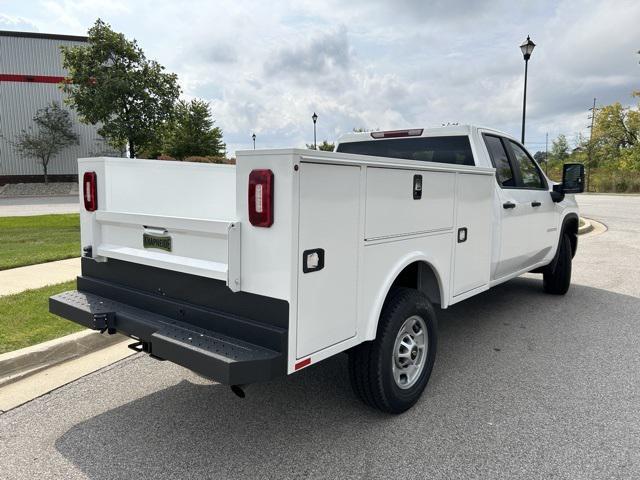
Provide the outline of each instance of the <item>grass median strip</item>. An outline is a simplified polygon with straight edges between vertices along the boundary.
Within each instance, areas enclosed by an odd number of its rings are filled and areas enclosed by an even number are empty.
[[[51,314],[48,311],[48,298],[52,295],[76,288],[75,281],[63,283],[23,292],[18,294],[0,297],[0,354],[29,346],[63,336],[83,329],[84,328],[74,323]]]
[[[60,214],[58,215],[49,215],[14,217],[0,217],[0,270],[75,257],[80,256],[80,237],[79,214]]]

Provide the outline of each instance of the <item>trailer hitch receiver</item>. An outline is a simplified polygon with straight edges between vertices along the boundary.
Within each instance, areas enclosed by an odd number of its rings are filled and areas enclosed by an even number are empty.
[[[111,335],[116,334],[115,321],[115,312],[107,312],[105,313],[97,313],[93,314],[93,330],[99,330],[101,334],[107,331]]]

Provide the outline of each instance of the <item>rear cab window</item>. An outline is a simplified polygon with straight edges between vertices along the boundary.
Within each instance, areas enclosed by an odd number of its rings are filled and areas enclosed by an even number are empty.
[[[337,152],[412,160],[461,165],[474,166],[475,162],[468,136],[460,135],[458,136],[426,137],[421,137],[386,139],[361,141],[340,143],[337,148]]]

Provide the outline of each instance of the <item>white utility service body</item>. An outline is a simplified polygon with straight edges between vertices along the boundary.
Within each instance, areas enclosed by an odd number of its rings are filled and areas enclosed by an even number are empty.
[[[139,340],[139,349],[183,365],[227,384],[250,383],[289,373],[376,339],[383,307],[394,287],[411,287],[443,309],[523,273],[553,264],[564,232],[570,235],[574,255],[577,208],[572,195],[553,202],[553,186],[531,159],[545,186],[539,189],[501,187],[485,136],[499,137],[509,153],[506,142],[518,142],[499,132],[468,125],[425,130],[404,139],[393,131],[394,141],[448,137],[467,140],[473,165],[340,153],[341,145],[374,141],[367,133],[342,136],[335,152],[294,149],[240,151],[235,166],[151,160],[98,158],[80,159],[81,204],[95,194],[94,204],[80,210],[84,269],[76,291],[51,298],[51,311],[88,326],[128,334]],[[207,358],[233,370],[223,352],[226,344],[249,350],[261,333],[242,334],[245,319],[248,328],[279,329],[280,341],[260,347],[278,351],[279,357],[260,351],[257,357],[272,359],[266,373],[251,375],[260,369],[254,358],[241,373],[206,368]],[[198,325],[193,331],[202,338],[211,337],[214,344],[194,345],[190,319]],[[465,153],[437,150],[434,154],[460,160]],[[150,327],[155,321],[179,330],[170,334]],[[252,208],[271,210],[257,221],[250,218]],[[262,324],[261,311],[281,317]],[[105,299],[116,302],[108,309],[95,309],[96,302],[104,306]],[[226,321],[239,322],[237,328],[227,329]],[[259,171],[258,187],[249,177]],[[217,316],[209,329],[207,314]],[[212,291],[206,305],[200,300]]]

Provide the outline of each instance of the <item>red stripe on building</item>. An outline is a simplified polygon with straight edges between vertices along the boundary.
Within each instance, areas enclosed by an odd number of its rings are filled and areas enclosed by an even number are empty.
[[[59,76],[32,75],[15,74],[0,74],[0,82],[6,81],[13,82],[43,83],[59,83],[65,80],[65,77]]]

